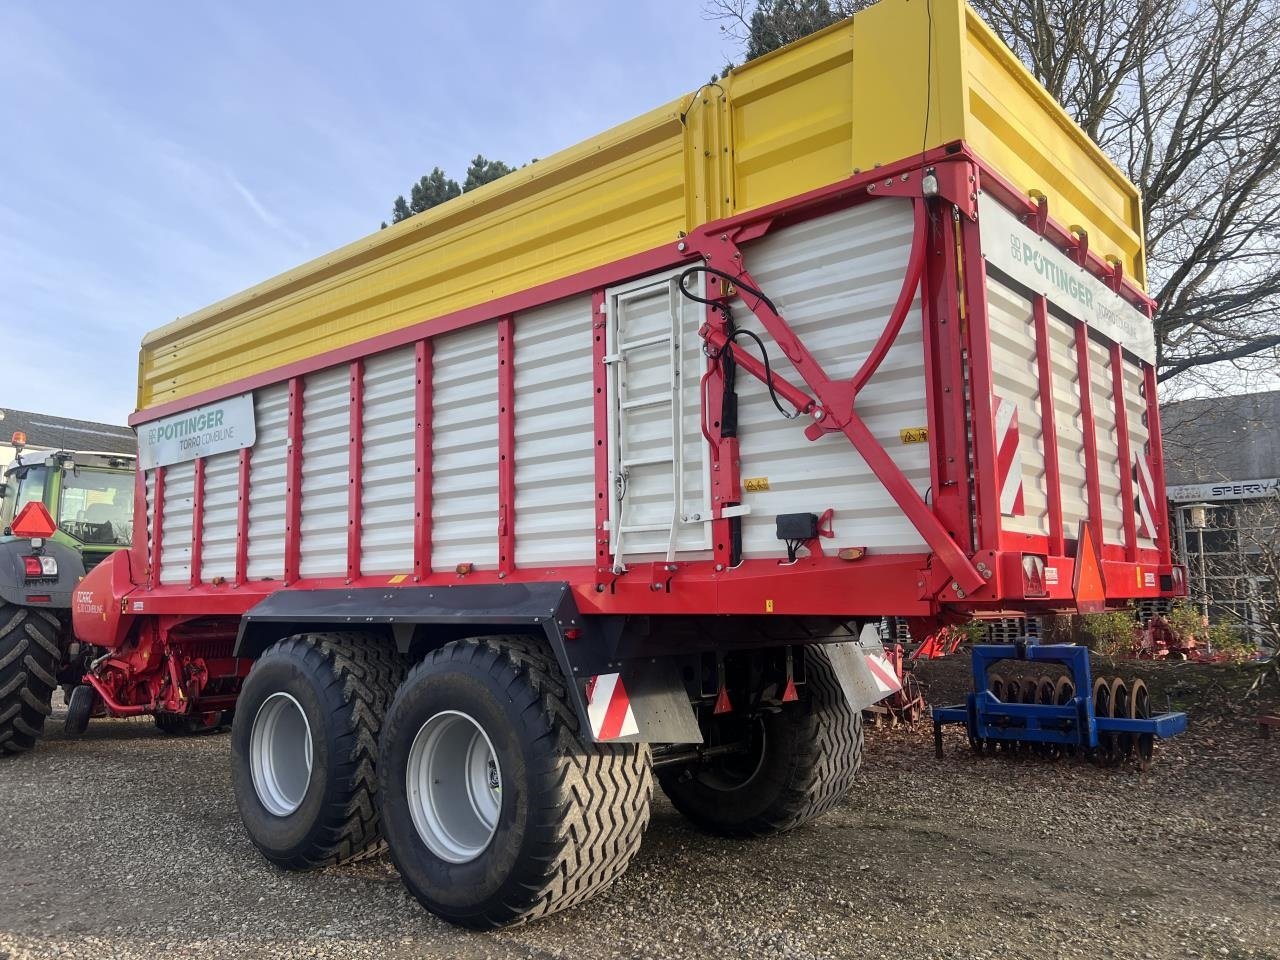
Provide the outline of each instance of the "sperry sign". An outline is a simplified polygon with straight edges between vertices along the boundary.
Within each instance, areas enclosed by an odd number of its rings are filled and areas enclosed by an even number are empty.
[[[1213,501],[1239,499],[1256,499],[1276,496],[1280,496],[1280,479],[1274,478],[1239,481],[1226,481],[1168,486],[1167,495],[1169,500],[1176,503],[1187,503],[1195,501]]]
[[[145,424],[138,428],[139,464],[144,470],[251,447],[257,439],[252,394],[243,394]]]
[[[993,266],[1019,284],[1045,296],[1049,301],[1148,363],[1155,363],[1154,327],[1147,317],[1048,241],[1041,237],[993,199],[984,196],[979,202],[979,225],[984,258]]]

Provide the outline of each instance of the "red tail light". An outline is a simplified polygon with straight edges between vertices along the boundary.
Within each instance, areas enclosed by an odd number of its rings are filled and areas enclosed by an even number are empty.
[[[24,572],[26,579],[35,579],[45,577],[56,577],[58,573],[57,561],[54,557],[29,555],[23,557]]]

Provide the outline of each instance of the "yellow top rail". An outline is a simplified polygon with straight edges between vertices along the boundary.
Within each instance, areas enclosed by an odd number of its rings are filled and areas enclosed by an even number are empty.
[[[462,196],[148,333],[140,351],[138,405],[142,410],[654,248],[703,223],[772,203],[938,146],[961,140],[1022,192],[1047,195],[1055,220],[1088,231],[1091,251],[1120,260],[1127,275],[1145,284],[1140,195],[962,0],[882,0],[851,18],[736,69],[723,80]]]

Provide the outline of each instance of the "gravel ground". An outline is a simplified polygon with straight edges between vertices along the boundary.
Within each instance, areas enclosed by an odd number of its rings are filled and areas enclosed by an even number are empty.
[[[1208,718],[1166,748],[1150,773],[1106,772],[1081,764],[972,758],[960,735],[948,736],[946,760],[934,761],[928,727],[870,730],[864,781],[840,809],[791,835],[743,844],[701,836],[660,799],[644,848],[622,882],[590,904],[530,925],[485,935],[454,930],[421,910],[405,893],[386,859],[302,875],[277,872],[257,856],[240,829],[230,790],[227,735],[169,740],[142,721],[95,722],[86,739],[70,743],[54,732],[31,754],[0,761],[0,958],[432,958],[759,957],[763,958],[1280,957],[1280,737],[1261,741],[1244,722]]]

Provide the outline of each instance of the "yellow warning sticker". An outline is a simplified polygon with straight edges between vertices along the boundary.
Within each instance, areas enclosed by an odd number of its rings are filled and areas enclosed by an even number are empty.
[[[774,601],[771,599],[765,599],[765,612],[770,613],[774,612]]]
[[[398,574],[391,577],[389,581],[390,584],[401,584],[408,578],[408,574]]]
[[[928,442],[928,427],[916,427],[914,428],[906,428],[900,430],[900,438],[902,443],[906,444]]]
[[[767,491],[771,488],[767,477],[753,477],[743,479],[743,487],[746,492],[756,492]]]

